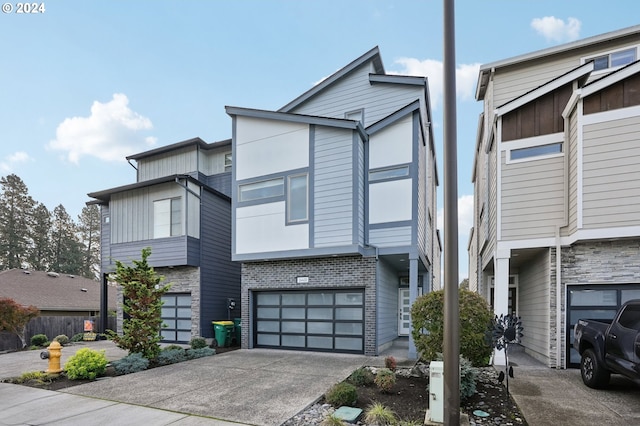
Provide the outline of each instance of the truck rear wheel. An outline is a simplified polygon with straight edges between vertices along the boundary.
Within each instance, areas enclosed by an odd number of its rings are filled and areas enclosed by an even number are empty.
[[[582,355],[580,367],[582,379],[585,385],[591,388],[597,389],[605,387],[609,383],[610,377],[610,373],[598,360],[593,349],[586,349]]]

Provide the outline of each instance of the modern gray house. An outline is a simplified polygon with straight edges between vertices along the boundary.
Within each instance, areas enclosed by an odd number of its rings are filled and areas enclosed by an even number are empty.
[[[409,336],[409,356],[415,358],[416,352],[410,334],[409,308],[419,294],[430,292],[439,273],[440,249],[437,239],[436,216],[437,174],[427,78],[386,74],[377,46],[276,111],[227,106],[226,111],[233,119],[232,150],[234,162],[232,170],[232,259],[242,265],[242,347],[344,352],[376,355],[400,336]]]
[[[140,259],[142,249],[150,246],[152,253],[148,260],[150,265],[172,285],[170,292],[164,296],[162,314],[165,326],[162,330],[163,341],[184,343],[197,336],[213,337],[212,321],[229,319],[240,315],[240,265],[231,261],[231,140],[207,144],[199,137],[126,157],[137,171],[137,179],[135,183],[88,194],[101,209],[101,268],[103,280],[103,302],[106,298],[108,275],[115,270],[115,259],[126,263]],[[122,332],[122,296],[118,293],[118,332]],[[228,298],[238,301],[236,313],[228,311]]]
[[[496,314],[517,313],[522,319],[525,331],[522,343],[527,353],[551,367],[564,368],[578,365],[580,356],[572,347],[574,326],[580,318],[613,318],[618,308],[627,300],[640,296],[640,118],[640,25],[482,65],[479,71],[476,97],[485,107],[479,121],[473,173],[475,200],[474,226],[469,246],[469,285],[493,304]]]

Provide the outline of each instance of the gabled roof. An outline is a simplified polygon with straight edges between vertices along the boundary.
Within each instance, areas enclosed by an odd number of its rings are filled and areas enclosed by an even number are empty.
[[[198,137],[193,138],[147,151],[125,157],[128,160],[138,160],[144,158],[177,150],[183,148],[192,146],[207,150],[225,146],[231,146],[231,139],[229,139],[212,143],[207,143]]]
[[[311,124],[355,130],[358,132],[363,140],[367,140],[367,135],[359,121],[346,119],[299,114],[295,114],[282,112],[229,106],[225,106],[225,111],[231,116],[242,116],[256,118]]]
[[[587,96],[623,80],[640,72],[640,60],[638,60],[604,76],[585,85],[581,91],[581,96]]]
[[[100,311],[100,282],[79,276],[15,269],[0,271],[0,297],[9,298],[24,306],[33,305],[42,311]],[[116,288],[109,288],[108,309],[116,309]]]
[[[375,74],[385,74],[384,68],[378,47],[377,46],[372,49],[350,63],[322,81],[306,92],[296,98],[278,110],[280,112],[288,112],[297,107],[336,82],[359,67],[368,62],[373,62]]]
[[[581,79],[586,77],[593,71],[594,65],[592,61],[590,61],[560,76],[555,78],[544,84],[496,108],[495,113],[495,117],[501,116],[518,108],[544,95],[577,79]]]
[[[485,64],[480,67],[476,91],[476,100],[483,100],[490,75],[495,69],[536,60],[588,46],[592,46],[629,36],[640,34],[640,25],[634,26],[618,30],[560,45],[509,58]]]

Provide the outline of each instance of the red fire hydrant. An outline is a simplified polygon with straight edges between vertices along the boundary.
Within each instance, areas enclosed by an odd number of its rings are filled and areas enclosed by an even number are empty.
[[[51,374],[55,374],[59,373],[63,371],[61,367],[60,359],[61,357],[61,351],[62,347],[58,341],[52,341],[48,348],[48,355],[47,357],[49,361],[48,368],[45,372]]]

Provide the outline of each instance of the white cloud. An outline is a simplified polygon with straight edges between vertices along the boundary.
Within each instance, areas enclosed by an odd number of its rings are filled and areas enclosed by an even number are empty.
[[[567,42],[576,40],[580,37],[581,21],[575,18],[569,17],[566,22],[561,19],[551,16],[533,19],[530,26],[539,34],[545,37],[546,41],[557,42]]]
[[[4,173],[8,173],[12,172],[15,165],[26,162],[32,160],[27,153],[22,151],[18,151],[5,157],[3,161],[0,162],[0,170]]]
[[[418,76],[426,76],[428,80],[432,107],[437,110],[442,102],[443,92],[443,63],[437,60],[427,59],[422,61],[415,58],[399,58],[394,62],[404,67],[400,72],[388,72],[391,74],[396,74]],[[457,96],[463,99],[473,99],[480,63],[475,64],[463,64],[458,66],[456,70],[456,88]]]
[[[75,117],[67,118],[57,126],[56,139],[49,142],[47,149],[66,152],[66,159],[70,162],[77,164],[82,156],[93,156],[106,161],[123,161],[126,156],[146,149],[155,144],[156,138],[141,134],[144,131],[151,130],[153,126],[151,120],[131,110],[128,105],[129,101],[125,94],[114,94],[111,101],[104,103],[94,100],[89,117]]]

